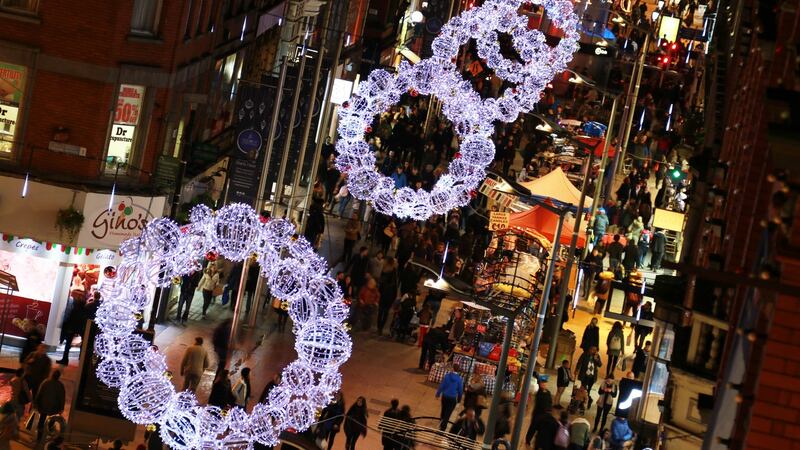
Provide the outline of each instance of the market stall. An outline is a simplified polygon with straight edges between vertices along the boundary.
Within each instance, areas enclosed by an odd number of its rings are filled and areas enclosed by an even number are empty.
[[[570,180],[565,173],[560,167],[556,167],[553,171],[543,176],[527,182],[518,183],[523,187],[529,191],[533,196],[543,198],[549,198],[559,203],[567,205],[578,205],[580,200],[581,192]],[[592,198],[587,196],[584,202],[584,208],[590,208],[592,204]]]

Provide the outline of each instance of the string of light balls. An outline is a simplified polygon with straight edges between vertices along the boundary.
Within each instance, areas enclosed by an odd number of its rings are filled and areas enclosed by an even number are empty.
[[[336,167],[347,176],[349,192],[358,199],[370,201],[377,212],[402,218],[424,219],[467,204],[471,200],[474,191],[485,177],[485,171],[494,159],[495,149],[491,137],[496,121],[511,123],[522,113],[531,111],[548,83],[567,66],[578,46],[579,35],[578,20],[571,0],[487,0],[482,6],[474,7],[450,19],[432,43],[433,56],[413,65],[403,61],[394,75],[384,70],[373,70],[366,80],[360,83],[357,93],[340,107],[339,116]],[[396,189],[393,180],[379,173],[375,166],[375,157],[365,139],[374,117],[400,101],[401,96],[409,91],[413,95],[434,95],[443,103],[442,112],[451,121],[460,140],[460,150],[430,192],[406,187]],[[499,98],[482,99],[469,82],[463,79],[456,65],[456,57],[461,46],[471,39],[476,39],[478,55],[497,76],[513,83]],[[528,18],[517,13],[523,2],[542,5],[551,21],[564,35],[554,48],[547,44],[544,33],[527,27]],[[509,34],[520,61],[507,59],[500,53],[499,32]]]
[[[100,359],[96,372],[99,379],[108,386],[120,389],[118,404],[123,416],[137,424],[158,424],[163,442],[175,449],[210,449],[251,448],[254,440],[270,447],[276,445],[281,432],[289,428],[302,431],[314,423],[317,411],[328,404],[341,386],[339,367],[351,356],[352,342],[343,323],[350,312],[336,281],[327,276],[327,262],[315,253],[312,246],[305,238],[296,236],[294,226],[287,220],[264,220],[247,204],[231,204],[214,213],[202,204],[191,211],[189,225],[181,226],[167,218],[159,218],[147,224],[140,237],[125,241],[121,246],[122,261],[112,278],[107,278],[100,287],[103,301],[97,312],[97,324],[100,330],[95,342],[94,351]],[[267,403],[256,405],[250,414],[238,407],[225,411],[213,406],[200,406],[192,391],[177,392],[171,380],[164,356],[157,352],[149,342],[134,333],[140,312],[148,302],[148,286],[169,286],[173,279],[202,269],[202,258],[213,260],[218,256],[236,262],[255,257],[273,295],[288,302],[298,358],[283,370],[281,383],[270,392]]]

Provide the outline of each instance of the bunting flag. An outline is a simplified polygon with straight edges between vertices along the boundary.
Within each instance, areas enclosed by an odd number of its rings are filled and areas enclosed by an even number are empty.
[[[38,241],[33,239],[27,238],[44,246],[47,251],[53,251],[53,250],[62,252],[69,255],[71,251],[75,255],[83,255],[88,256],[95,252],[98,249],[93,249],[84,247],[70,246],[65,244],[61,244],[48,241]],[[17,239],[27,239],[21,236],[16,236],[12,234],[0,232],[0,238],[4,241],[9,243]]]

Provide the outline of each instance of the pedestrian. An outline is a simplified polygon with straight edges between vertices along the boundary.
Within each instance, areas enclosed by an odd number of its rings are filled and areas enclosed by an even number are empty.
[[[610,450],[628,450],[633,448],[633,441],[635,436],[628,423],[627,419],[622,416],[617,416],[612,422],[610,428],[611,432],[610,439]]]
[[[353,251],[355,244],[360,238],[360,233],[361,225],[358,219],[358,214],[354,212],[345,226],[344,230],[345,238],[344,236],[342,261],[348,266],[353,256]]]
[[[558,428],[554,440],[554,450],[567,450],[571,440],[570,430],[569,415],[566,410],[561,410],[558,422]]]
[[[589,445],[591,434],[589,430],[590,428],[590,423],[584,416],[584,411],[576,410],[575,410],[569,412],[577,416],[571,422],[569,427],[570,437],[570,442],[567,450],[584,450]]]
[[[565,390],[570,384],[574,380],[570,368],[570,362],[568,359],[564,359],[561,365],[558,369],[557,374],[557,390],[555,400],[555,405],[561,405],[560,401],[563,394]]]
[[[12,390],[10,402],[14,407],[18,418],[21,418],[25,415],[25,411],[27,406],[33,398],[31,391],[24,377],[24,369],[19,367],[9,382]]]
[[[618,362],[619,362],[620,356],[624,354],[625,346],[625,341],[623,327],[621,321],[616,321],[609,332],[606,341],[608,358],[606,372],[606,377],[613,375],[615,369]]]
[[[608,415],[612,408],[614,399],[618,393],[618,389],[613,376],[609,376],[605,380],[599,387],[598,390],[599,395],[597,401],[597,412],[592,430],[593,433],[600,429],[604,429],[606,425]]]
[[[638,251],[639,255],[638,268],[645,268],[645,261],[649,248],[651,237],[651,232],[649,231],[649,227],[645,227],[637,243]]]
[[[198,285],[201,290],[203,298],[202,316],[205,320],[208,309],[213,300],[215,291],[218,287],[220,283],[220,276],[213,262],[208,264]]]
[[[611,291],[611,280],[613,280],[615,275],[610,272],[602,272],[599,276],[600,280],[596,284],[594,290],[594,295],[595,301],[593,311],[594,315],[602,314]]]
[[[72,342],[75,337],[83,334],[88,317],[88,313],[85,300],[81,298],[74,299],[72,310],[62,325],[62,333],[61,340],[65,343],[64,352],[62,358],[56,362],[64,366],[68,365],[69,356],[69,352],[72,346]]]
[[[653,328],[645,324],[644,324],[639,321],[653,321],[654,317],[652,309],[652,303],[648,301],[643,304],[640,312],[639,317],[635,326],[634,325],[635,337],[635,347],[642,347],[647,336],[651,334]]]
[[[651,341],[646,341],[643,347],[636,347],[632,367],[632,372],[635,379],[639,379],[639,375],[644,373],[646,369],[647,361],[650,351],[651,345]]]
[[[374,314],[379,304],[380,298],[380,294],[375,279],[369,278],[365,286],[364,286],[359,290],[358,301],[358,310],[362,324],[362,328],[365,332],[370,329]]]
[[[537,422],[541,420],[545,415],[545,411],[549,411],[552,412],[553,402],[552,394],[550,392],[547,387],[546,379],[542,378],[539,378],[538,383],[538,391],[536,392],[534,405],[531,417],[531,421],[526,434],[526,442],[530,442],[536,432]],[[552,414],[548,414],[552,419]]]
[[[32,391],[33,397],[36,398],[41,383],[51,374],[52,362],[46,352],[47,348],[46,344],[39,344],[36,350],[28,356],[25,362],[25,379]]]
[[[285,332],[285,328],[288,321],[288,311],[284,307],[284,302],[276,297],[274,297],[272,301],[272,308],[276,315],[276,330],[281,333]]]
[[[366,405],[366,401],[364,397],[359,397],[348,410],[345,418],[344,429],[346,437],[345,450],[355,450],[356,443],[359,437],[365,437],[367,432],[367,422],[368,414]]]
[[[597,434],[592,437],[588,449],[586,450],[606,450],[610,449],[611,444],[610,443],[611,432],[607,429],[603,429],[601,432]]]
[[[194,295],[197,288],[203,275],[203,271],[193,271],[192,273],[181,276],[180,294],[175,321],[183,325],[187,322]]]
[[[594,237],[594,245],[597,245],[604,235],[609,224],[609,219],[604,208],[600,207],[597,211],[597,214],[594,219],[593,229]]]
[[[485,430],[484,424],[472,408],[467,408],[462,416],[454,422],[449,433],[464,437],[471,440],[476,440],[478,436],[483,434]]]
[[[448,335],[443,325],[438,327],[432,328],[425,335],[422,342],[421,351],[418,368],[421,370],[427,370],[432,368],[436,357],[437,351],[445,351],[448,346],[447,337]]]
[[[631,273],[637,268],[639,267],[639,252],[638,247],[635,240],[629,239],[625,248],[624,257],[622,261],[622,265],[625,270],[625,274],[626,276]]]
[[[637,216],[635,220],[631,224],[628,229],[628,233],[627,237],[630,244],[631,240],[634,244],[638,244],[638,242],[644,229],[644,224],[642,216]]]
[[[615,271],[619,265],[622,259],[622,255],[625,248],[620,241],[622,237],[618,234],[614,234],[612,243],[608,245],[607,249],[607,253],[609,257],[609,264],[611,271]]]
[[[235,398],[235,404],[246,411],[247,405],[251,396],[251,386],[250,377],[251,369],[248,367],[243,367],[240,372],[240,378],[233,387],[232,391]]]
[[[413,449],[415,444],[414,435],[411,433],[406,433],[406,434],[396,437],[399,443],[398,450],[409,450]],[[414,428],[415,421],[411,414],[410,405],[403,405],[400,409],[398,420],[408,423],[410,428]]]
[[[276,372],[273,376],[269,383],[264,388],[258,401],[260,403],[266,403],[268,398],[269,393],[277,386],[281,383],[281,372]]]
[[[309,208],[308,217],[304,234],[309,243],[316,249],[318,245],[318,239],[324,231],[325,227],[325,219],[322,199],[315,199],[311,204]],[[315,189],[318,185],[321,189],[322,187],[318,180],[315,184]]]
[[[0,450],[10,450],[11,446],[10,441],[18,439],[19,433],[19,416],[17,416],[14,406],[11,402],[6,402],[0,409]]]
[[[362,286],[364,286],[367,281],[367,273],[369,261],[368,250],[367,246],[362,246],[357,255],[353,256],[348,265],[347,270],[350,271],[354,292],[359,292]]]
[[[387,257],[384,263],[382,271],[379,278],[380,294],[380,299],[378,307],[378,315],[377,322],[378,334],[382,336],[384,327],[388,319],[389,313],[397,298],[398,284],[398,268],[396,260],[392,257]]]
[[[368,267],[368,273],[376,280],[380,279],[383,269],[385,261],[384,258],[384,252],[380,250],[369,260]]]
[[[510,402],[504,402],[499,405],[499,410],[494,429],[494,440],[503,439],[511,432],[511,420],[512,414]]]
[[[227,318],[220,323],[214,330],[212,336],[212,344],[217,357],[217,370],[227,367],[227,360],[228,348],[230,341],[230,336],[232,324],[232,318]]]
[[[449,371],[443,378],[436,392],[435,397],[441,399],[441,403],[440,424],[439,428],[442,432],[446,429],[451,415],[456,405],[462,400],[463,390],[463,381],[460,375],[453,371]]]
[[[587,255],[583,262],[582,267],[584,273],[582,289],[582,292],[584,299],[588,299],[589,294],[591,291],[592,283],[595,279],[595,277],[602,269],[603,258],[598,247],[594,247],[589,255]]]
[[[471,409],[475,412],[476,416],[480,418],[481,413],[487,406],[486,390],[482,375],[477,373],[474,373],[470,381],[464,388],[464,402],[463,400],[464,411]]]
[[[64,410],[66,398],[65,388],[63,384],[60,380],[61,372],[59,369],[53,369],[49,378],[42,382],[38,390],[34,400],[33,406],[40,414],[39,422],[37,426],[38,438],[40,441],[43,437],[43,431],[46,418],[52,415],[61,414]]]
[[[666,235],[662,229],[656,229],[651,239],[650,248],[652,253],[650,263],[650,269],[656,271],[660,270],[662,261],[666,250]]]
[[[559,423],[553,415],[552,408],[548,408],[540,413],[539,417],[536,417],[528,431],[525,442],[530,447],[535,435],[535,441],[534,450],[554,450],[555,438],[559,428]]]
[[[381,440],[384,450],[390,450],[401,449],[394,435],[390,432],[382,430],[381,433]],[[391,419],[398,419],[400,414],[399,405],[399,399],[392,399],[390,402],[390,408],[383,412],[383,417]]]
[[[581,354],[575,368],[575,378],[581,382],[581,386],[586,389],[587,392],[591,393],[591,388],[596,381],[598,375],[599,369],[602,365],[601,359],[597,352],[597,346],[593,346]],[[587,407],[590,407],[592,403],[591,395],[589,395]]]
[[[232,391],[232,387],[229,377],[229,371],[226,369],[219,369],[212,386],[207,405],[216,406],[222,409],[225,409],[235,403],[235,397]]]
[[[589,348],[594,347],[599,348],[599,334],[598,319],[595,317],[593,317],[590,322],[585,328],[583,334],[581,342],[580,347],[584,352],[589,350]]]
[[[19,361],[21,365],[25,363],[25,361],[30,354],[33,353],[44,340],[43,335],[37,323],[34,322],[34,325],[25,333],[25,341],[21,350],[19,358]]]
[[[340,432],[341,425],[344,419],[345,409],[345,402],[341,391],[337,391],[334,395],[332,403],[323,408],[320,414],[319,423],[317,430],[317,437],[327,443],[326,449],[331,450],[333,446],[336,434]]]
[[[187,390],[195,393],[203,374],[210,364],[209,363],[208,353],[203,346],[204,339],[199,336],[195,338],[195,343],[191,346],[187,348],[184,354],[180,370],[181,374],[184,378],[184,383],[183,390]]]

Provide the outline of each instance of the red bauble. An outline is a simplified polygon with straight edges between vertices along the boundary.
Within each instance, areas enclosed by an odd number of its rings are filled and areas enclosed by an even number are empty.
[[[411,89],[410,91],[410,95],[413,97],[417,97],[419,95],[416,89]]]
[[[454,155],[454,159],[458,159],[462,156],[460,152],[456,152]]]
[[[349,107],[349,103],[350,102],[346,101],[342,103],[342,107],[344,108],[348,108]]]
[[[371,133],[372,132],[372,128],[371,126],[367,126],[365,129],[366,134],[367,133]]]
[[[475,190],[471,190],[470,193],[470,197],[473,199],[477,197],[477,192]]]
[[[104,268],[103,273],[106,278],[113,279],[117,276],[117,271],[115,267],[113,266],[108,266]]]
[[[269,219],[267,217],[263,215],[259,215],[259,221],[263,224],[267,223]]]
[[[206,260],[211,261],[216,261],[218,257],[218,255],[216,252],[210,251],[208,252],[207,252],[205,256]]]

